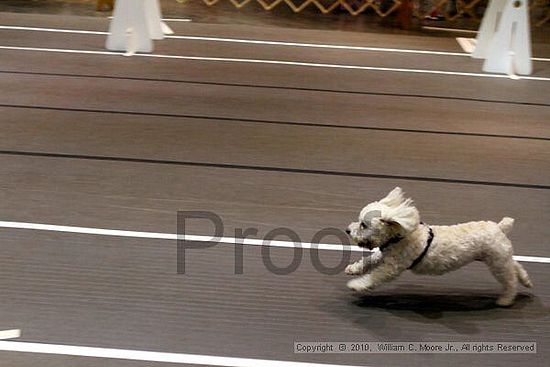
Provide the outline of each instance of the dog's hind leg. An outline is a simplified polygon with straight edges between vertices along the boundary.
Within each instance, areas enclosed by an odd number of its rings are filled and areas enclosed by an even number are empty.
[[[510,306],[514,301],[517,293],[518,277],[516,271],[515,262],[513,259],[511,254],[505,254],[501,252],[496,252],[486,257],[484,261],[488,266],[492,274],[503,287],[502,293],[499,297],[496,302],[500,306]]]

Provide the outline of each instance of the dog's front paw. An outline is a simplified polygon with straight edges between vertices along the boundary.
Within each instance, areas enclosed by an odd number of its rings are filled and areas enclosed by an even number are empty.
[[[362,264],[353,263],[353,264],[348,265],[345,269],[345,274],[350,275],[358,275],[363,273],[362,268]]]
[[[350,289],[356,292],[363,292],[368,291],[371,287],[368,281],[362,278],[358,278],[348,281],[347,286]]]

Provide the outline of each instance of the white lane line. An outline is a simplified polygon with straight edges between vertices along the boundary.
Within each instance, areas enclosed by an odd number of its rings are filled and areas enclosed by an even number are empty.
[[[192,19],[186,18],[163,18],[162,21],[169,22],[192,22]],[[114,17],[110,16],[109,15],[108,19],[112,19]]]
[[[5,46],[0,46],[0,49],[10,50],[29,51],[43,52],[64,53],[83,54],[100,55],[119,56],[123,56],[123,53],[114,52],[108,51],[99,51],[83,50],[61,49],[43,48],[27,47]],[[140,54],[136,54],[137,57]]]
[[[13,329],[9,330],[4,330],[0,331],[0,340],[4,340],[8,339],[19,338],[21,335],[21,330],[19,329]]]
[[[277,240],[263,242],[265,241],[260,239],[224,237],[216,238],[212,236],[180,234],[132,231],[70,226],[23,222],[0,221],[0,228],[22,229],[31,230],[49,231],[71,233],[96,235],[139,238],[170,240],[180,240],[200,242],[211,242],[257,246],[265,246],[289,248],[293,248],[297,246],[294,242]],[[346,250],[358,252],[364,251],[358,247],[334,244],[315,244],[304,242],[298,243],[302,248],[307,249],[317,248],[323,250],[328,250],[339,251]]]
[[[220,42],[254,44],[285,46],[331,49],[339,49],[361,51],[384,52],[415,54],[437,55],[446,56],[454,56],[469,57],[470,53],[454,52],[410,49],[390,48],[359,46],[321,44],[303,43],[276,41],[270,41],[246,39],[224,38],[216,37],[194,36],[167,36],[164,38],[173,39],[178,39]],[[550,58],[544,58],[532,57],[532,60],[537,61],[550,62]]]
[[[479,31],[471,30],[459,29],[449,28],[445,28],[426,26],[421,27],[424,29],[441,31],[454,32],[468,33],[477,34],[478,32]],[[550,62],[550,58],[546,58],[532,57],[531,59],[534,61]],[[475,46],[475,38],[461,38],[464,40],[470,40]],[[466,52],[470,53],[472,52],[470,52],[465,49]],[[457,40],[458,42],[458,38],[457,36]],[[471,41],[473,40],[474,42]]]
[[[186,18],[163,18],[162,21],[169,22],[192,22],[192,19]]]
[[[456,37],[456,40],[462,48],[468,55],[472,53],[475,49],[477,42],[476,38],[475,38]],[[546,58],[532,57],[531,60],[535,61],[550,62],[550,58]]]
[[[219,42],[255,44],[268,45],[301,47],[318,48],[366,51],[388,52],[422,54],[428,54],[450,56],[469,56],[465,53],[407,49],[358,46],[341,45],[323,44],[274,41],[228,38],[195,36],[164,36],[168,39],[176,39],[193,40]],[[48,32],[61,33],[89,34],[98,35],[107,35],[109,32],[65,29],[32,27],[14,26],[0,26],[0,29]]]
[[[286,42],[280,41],[272,41],[244,39],[213,37],[193,36],[165,36],[165,38],[172,39],[180,39],[219,42],[254,44],[269,45],[286,46],[303,47],[316,48],[339,49],[365,51],[392,52],[402,53],[425,54],[452,56],[469,56],[465,53],[408,49],[388,48],[357,46],[325,44]],[[107,35],[109,32],[77,30],[67,29],[49,28],[14,26],[0,26],[0,29],[48,32],[61,33],[89,34],[98,35]]]
[[[0,351],[32,353],[99,358],[116,359],[181,364],[204,365],[230,367],[353,367],[355,366],[315,363],[272,360],[230,357],[190,354],[147,351],[79,346],[24,342],[4,341],[0,341]]]
[[[363,252],[363,249],[356,246],[350,246],[338,244],[318,244],[303,242],[297,244],[293,242],[280,240],[266,241],[259,239],[226,237],[216,238],[211,236],[174,234],[168,233],[146,232],[123,230],[70,226],[23,222],[0,221],[0,228],[35,230],[96,235],[139,238],[171,240],[180,240],[200,242],[211,242],[257,246],[264,246],[290,248],[294,248],[298,245],[304,249],[315,249],[337,251],[349,250],[355,252]],[[514,256],[515,260],[524,262],[543,263],[550,263],[550,257],[528,256]]]
[[[273,41],[256,40],[246,39],[225,38],[217,37],[190,36],[170,36],[166,38],[206,41],[221,42],[235,43],[256,44],[282,46],[288,46],[310,48],[339,49],[361,51],[387,52],[400,53],[421,54],[451,56],[467,56],[467,54],[456,52],[437,51],[393,48],[372,47],[362,46],[338,45],[325,44]]]
[[[510,79],[509,75],[446,71],[438,70],[396,68],[350,65],[301,62],[274,60],[211,57],[187,56],[174,55],[145,54],[140,53],[132,56],[136,57],[142,57],[172,59],[217,62],[261,64],[280,65],[306,67],[343,69],[355,70],[393,72],[458,76],[488,78]],[[28,47],[4,46],[0,46],[0,49],[9,50],[58,53],[89,54],[115,56],[123,56],[123,53],[106,51],[91,51],[85,50],[63,49]],[[550,77],[543,77],[521,76],[514,80],[550,81]]]
[[[422,29],[439,31],[456,32],[467,33],[471,33],[476,34],[479,32],[475,30],[460,29],[450,28],[440,27],[426,26],[422,26]]]
[[[550,258],[545,257],[531,256],[527,256],[515,255],[513,256],[516,261],[522,262],[526,262],[545,263],[550,263]]]
[[[14,30],[33,31],[44,32],[61,33],[82,34],[103,35],[107,35],[109,32],[99,31],[77,30],[64,29],[35,27],[15,26],[7,26],[1,25],[0,29],[9,30]]]
[[[404,53],[450,56],[469,56],[469,53],[424,50],[374,47],[324,44],[275,41],[244,39],[196,36],[175,36],[171,35],[164,38],[171,39],[195,40],[202,41],[223,42],[234,43],[255,44],[268,45],[302,47],[313,48],[336,49],[363,51]],[[67,33],[84,34],[105,35],[109,32],[50,28],[14,26],[0,26],[0,29],[13,30],[38,31],[44,32]],[[533,57],[532,60],[539,61],[550,62],[550,58],[541,58]],[[188,21],[186,20],[172,20],[175,21]]]

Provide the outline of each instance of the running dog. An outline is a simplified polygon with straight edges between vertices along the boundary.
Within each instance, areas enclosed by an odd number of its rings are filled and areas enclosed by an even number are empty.
[[[408,269],[417,274],[440,275],[457,269],[474,261],[483,261],[489,268],[494,277],[503,285],[503,291],[496,302],[499,306],[511,306],[516,296],[518,280],[525,288],[534,286],[523,266],[513,259],[513,250],[511,241],[506,236],[513,227],[514,219],[505,216],[499,223],[488,221],[479,221],[447,226],[430,226],[421,222],[419,213],[410,198],[405,199],[401,189],[397,187],[384,198],[369,204],[361,210],[357,222],[351,222],[346,231],[354,243],[361,247],[372,251],[369,255],[350,265],[344,270],[348,275],[362,275],[346,283],[350,289],[360,292],[371,290],[383,283],[391,281]]]

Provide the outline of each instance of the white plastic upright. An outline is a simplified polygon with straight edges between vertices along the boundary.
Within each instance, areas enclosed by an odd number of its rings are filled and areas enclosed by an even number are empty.
[[[506,5],[511,0],[490,0],[482,20],[476,39],[476,46],[474,51],[472,52],[471,57],[476,58],[486,58],[491,41],[496,33],[498,24],[503,11]]]
[[[508,1],[503,11],[499,22],[497,31],[490,43],[483,68],[484,71],[489,72],[512,74],[528,75],[532,73],[531,48],[531,44],[528,3],[527,0],[513,0]]]
[[[149,29],[150,37],[154,40],[159,40],[164,39],[164,34],[162,24],[162,19],[160,7],[158,0],[145,0],[145,10],[147,17],[147,24]]]
[[[146,11],[145,0],[116,0],[112,21],[110,25],[109,34],[106,43],[106,49],[114,51],[124,51],[130,54],[137,52],[144,52],[148,53],[153,51],[153,45],[150,34],[148,17]]]
[[[476,41],[476,46],[471,56],[475,58],[481,58],[485,59],[483,70],[487,72],[502,73],[513,75],[517,74],[528,75],[532,73],[531,49],[531,42],[528,5],[527,0],[491,0],[482,21]]]

